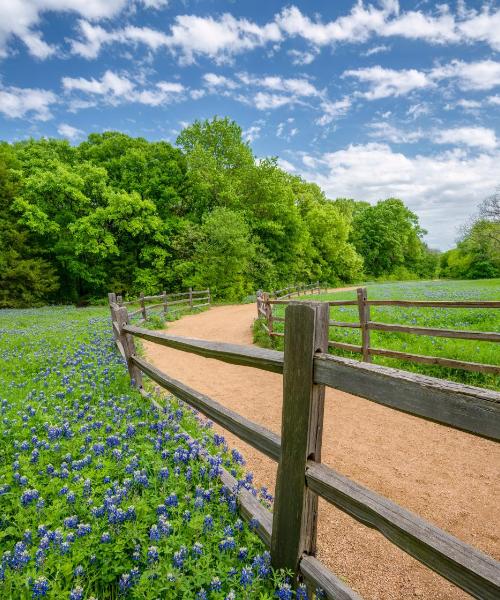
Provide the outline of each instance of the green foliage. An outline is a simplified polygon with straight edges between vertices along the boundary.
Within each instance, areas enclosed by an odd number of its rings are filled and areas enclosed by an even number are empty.
[[[369,206],[357,212],[353,218],[351,238],[357,250],[364,258],[366,272],[377,277],[390,274],[396,267],[403,266],[411,270],[421,259],[425,248],[419,237],[425,232],[418,226],[418,217],[407,208],[400,199],[392,198],[379,202],[374,206]]]
[[[373,277],[435,277],[438,257],[423,244],[417,218],[397,199],[382,200],[375,206],[349,199],[328,200],[318,186],[281,170],[275,158],[256,159],[248,143],[243,141],[241,128],[228,117],[195,122],[180,133],[176,148],[165,142],[151,142],[115,131],[94,134],[74,148],[65,141],[41,139],[0,145],[0,268],[0,306],[23,306],[49,302],[89,302],[113,290],[124,295],[153,294],[163,289],[173,291],[192,286],[210,287],[215,298],[236,301],[258,289],[275,289],[296,281],[348,282],[362,279],[365,273]],[[478,254],[473,262],[476,275],[495,273]]]

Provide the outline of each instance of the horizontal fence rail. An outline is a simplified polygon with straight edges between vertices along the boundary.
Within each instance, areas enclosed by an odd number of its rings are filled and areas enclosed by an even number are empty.
[[[361,361],[370,363],[373,356],[384,356],[412,362],[496,375],[500,375],[500,365],[481,363],[437,356],[429,356],[376,347],[371,344],[370,331],[396,332],[415,335],[494,342],[500,342],[500,332],[491,332],[425,327],[379,322],[370,319],[370,306],[386,306],[443,308],[500,309],[500,301],[429,301],[407,300],[368,300],[366,288],[357,288],[357,300],[348,300],[328,301],[329,306],[358,306],[359,321],[345,321],[329,320],[329,326],[334,327],[356,329],[361,330],[361,345],[331,340],[327,343],[329,347],[363,355]],[[263,328],[270,337],[284,337],[283,333],[275,331],[273,323],[284,323],[284,318],[273,314],[272,305],[287,305],[291,301],[283,297],[274,300],[266,291],[257,296],[257,317],[264,319]]]
[[[326,354],[329,320],[325,303],[292,302],[286,311],[285,352],[171,336],[129,325],[125,308],[112,302],[110,306],[114,333],[118,348],[126,360],[131,376],[140,388],[142,373],[279,464],[274,515],[246,490],[238,490],[239,511],[246,520],[259,520],[258,534],[271,551],[273,566],[294,570],[312,587],[320,587],[329,600],[360,600],[360,596],[316,559],[317,500],[319,496],[364,524],[376,529],[395,545],[476,598],[491,600],[500,598],[500,563],[400,506],[353,481],[321,463],[321,440],[325,386],[333,387],[401,411],[496,440],[500,440],[500,393]],[[230,363],[280,373],[284,376],[283,421],[281,437],[167,375],[135,353],[134,341],[136,337],[182,351]],[[224,485],[236,490],[236,480],[224,469],[221,478]]]
[[[202,290],[194,290],[190,287],[187,292],[168,293],[164,290],[161,294],[155,295],[145,295],[141,293],[139,298],[131,300],[123,301],[121,296],[114,293],[108,294],[110,303],[113,302],[120,306],[126,306],[139,305],[139,307],[128,312],[128,318],[141,314],[141,321],[146,321],[149,314],[156,314],[165,316],[186,310],[192,310],[210,306],[211,300],[210,289]],[[154,313],[151,311],[161,307],[162,311]],[[152,304],[150,303],[156,300],[162,301]]]

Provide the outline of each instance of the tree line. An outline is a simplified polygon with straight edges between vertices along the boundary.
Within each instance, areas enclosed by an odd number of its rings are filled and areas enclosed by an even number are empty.
[[[500,188],[496,193],[484,200],[479,206],[477,213],[462,227],[456,248],[450,250],[442,254],[440,261],[440,270],[441,276],[446,277],[464,279],[476,279],[500,277]]]
[[[238,124],[225,117],[196,122],[181,132],[175,146],[163,141],[153,142],[116,132],[92,134],[76,147],[58,139],[34,139],[13,143],[0,142],[0,306],[26,306],[56,302],[85,302],[103,297],[109,289],[125,295],[183,289],[210,287],[215,297],[236,301],[259,288],[272,289],[294,282],[318,280],[334,284],[369,277],[415,278],[435,276],[440,255],[426,247],[417,217],[399,199],[389,198],[374,205],[349,199],[328,199],[318,186],[280,169],[275,158],[256,159]]]

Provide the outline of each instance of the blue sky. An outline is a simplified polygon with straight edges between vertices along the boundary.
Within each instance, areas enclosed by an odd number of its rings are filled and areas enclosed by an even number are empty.
[[[343,0],[278,2],[274,1],[170,0],[6,0],[0,4],[0,138],[12,141],[32,136],[65,137],[76,144],[90,133],[114,129],[153,140],[165,139],[174,142],[180,129],[194,120],[227,115],[240,123],[257,156],[277,155],[283,168],[318,183],[329,197],[351,197],[372,202],[391,196],[400,197],[417,213],[428,234],[425,239],[433,247],[445,249],[454,245],[458,226],[473,213],[478,203],[500,186],[500,5],[496,2],[358,2]]]

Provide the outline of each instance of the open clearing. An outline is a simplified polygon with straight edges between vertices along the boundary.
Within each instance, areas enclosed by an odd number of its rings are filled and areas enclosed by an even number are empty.
[[[398,503],[496,558],[500,558],[500,449],[497,444],[398,412],[336,390],[327,389],[326,394],[322,460],[342,473]],[[469,597],[389,543],[379,534],[359,524],[338,510],[320,501],[319,558],[367,599],[403,599],[415,597],[450,600]],[[199,357],[144,342],[147,358],[168,374],[209,395],[226,406],[278,433],[281,425],[282,376]],[[252,341],[251,325],[256,315],[255,304],[216,307],[197,315],[190,315],[169,324],[168,333],[249,345]],[[242,450],[256,483],[274,489],[276,466],[268,459],[230,434],[226,434],[229,444]]]

